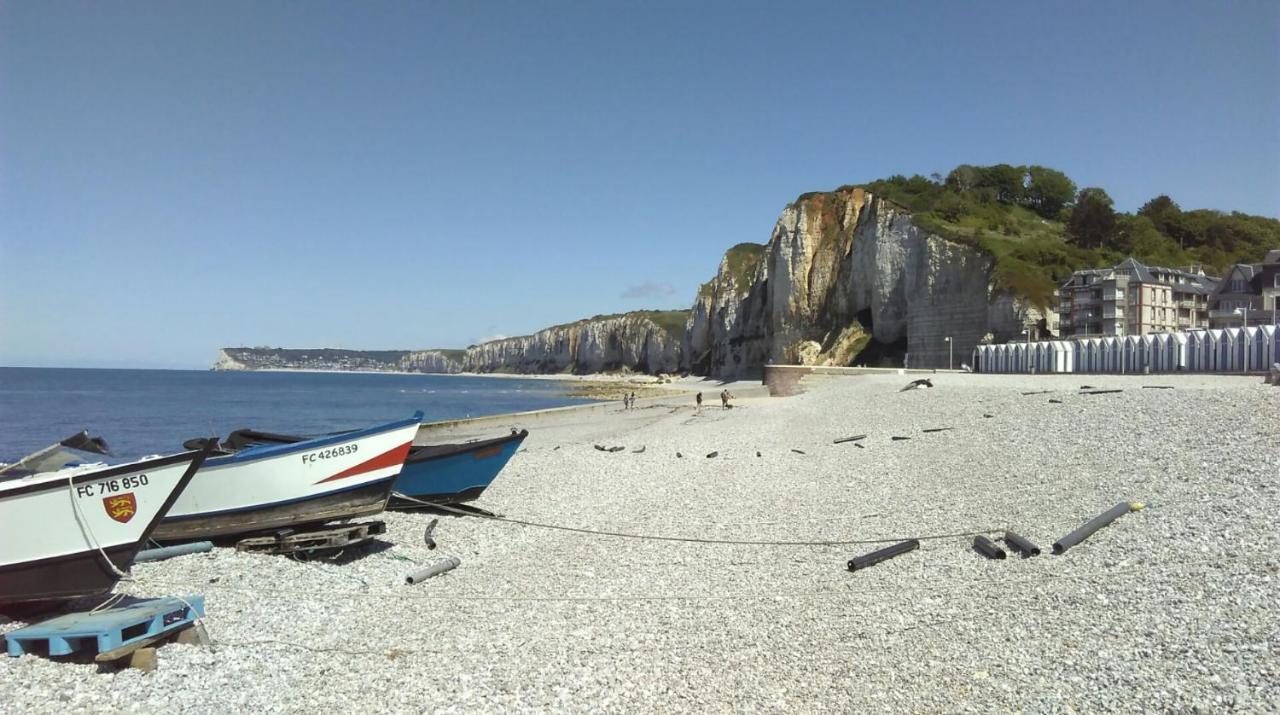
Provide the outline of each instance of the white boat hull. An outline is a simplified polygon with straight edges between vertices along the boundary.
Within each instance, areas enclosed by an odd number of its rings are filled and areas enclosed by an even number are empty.
[[[152,538],[163,541],[217,538],[381,513],[419,427],[417,418],[355,432],[290,444],[253,447],[232,455],[208,459],[156,530]]]
[[[80,467],[0,481],[0,605],[92,595],[109,590],[119,578],[116,572],[128,570],[136,553],[192,478],[206,454],[202,452],[191,452],[125,464],[90,468]]]

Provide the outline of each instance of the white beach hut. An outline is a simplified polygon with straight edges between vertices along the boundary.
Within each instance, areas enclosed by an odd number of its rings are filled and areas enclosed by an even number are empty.
[[[1059,373],[1070,373],[1074,371],[1074,347],[1071,343],[1064,341],[1053,341],[1050,345],[1050,358],[1052,365],[1052,372]]]
[[[1164,370],[1172,372],[1181,371],[1189,369],[1190,355],[1189,356],[1190,336],[1185,333],[1170,333],[1165,341],[1163,350],[1164,354]]]

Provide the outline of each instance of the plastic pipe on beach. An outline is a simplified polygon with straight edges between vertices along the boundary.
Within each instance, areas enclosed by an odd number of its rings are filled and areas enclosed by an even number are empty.
[[[861,570],[889,559],[909,552],[919,548],[920,542],[915,539],[910,539],[849,560],[847,566],[850,571]]]
[[[1116,519],[1125,514],[1142,509],[1144,505],[1140,503],[1123,502],[1118,504],[1107,511],[1091,520],[1084,525],[1055,542],[1052,547],[1054,555],[1061,555],[1070,548],[1082,542],[1098,530],[1108,525]]]
[[[415,585],[435,576],[445,573],[460,565],[460,559],[455,556],[449,556],[444,560],[427,567],[406,574],[405,581],[407,585]]]
[[[146,562],[163,560],[182,555],[207,552],[213,548],[213,543],[209,541],[195,542],[145,550],[138,552],[133,562]]]
[[[984,535],[976,535],[974,539],[973,546],[975,550],[991,559],[1006,559],[1007,553]]]
[[[1012,531],[1005,531],[1004,542],[1009,545],[1015,550],[1019,552],[1025,557],[1038,556],[1041,552],[1040,548],[1022,536]]]

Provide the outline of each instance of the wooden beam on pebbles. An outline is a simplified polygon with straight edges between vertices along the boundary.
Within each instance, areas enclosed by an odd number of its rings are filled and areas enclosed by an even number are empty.
[[[841,438],[833,440],[833,444],[838,444],[850,442],[856,442],[865,439],[868,435],[863,434],[847,437]]]

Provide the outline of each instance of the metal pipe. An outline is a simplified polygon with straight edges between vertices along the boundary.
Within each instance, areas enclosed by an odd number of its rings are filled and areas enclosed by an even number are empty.
[[[985,536],[981,535],[977,535],[974,539],[973,546],[975,550],[991,559],[1005,559],[1007,555],[1006,552]]]
[[[134,559],[134,563],[141,562],[159,561],[182,555],[207,552],[213,548],[213,543],[209,541],[196,542],[144,550],[137,553]]]
[[[451,570],[460,565],[460,559],[455,556],[449,556],[444,560],[427,567],[406,574],[405,581],[407,585],[415,585],[423,581]]]
[[[1022,536],[1012,531],[1005,531],[1004,541],[1015,550],[1019,552],[1025,557],[1037,556],[1041,554],[1040,548]]]
[[[847,566],[850,571],[861,570],[886,560],[919,548],[920,542],[915,539],[910,539],[849,560]]]
[[[1107,525],[1124,514],[1141,509],[1144,505],[1140,503],[1123,502],[1118,504],[1102,514],[1094,518],[1079,528],[1055,542],[1052,547],[1054,555],[1061,555],[1070,548],[1082,542],[1098,530]]]

